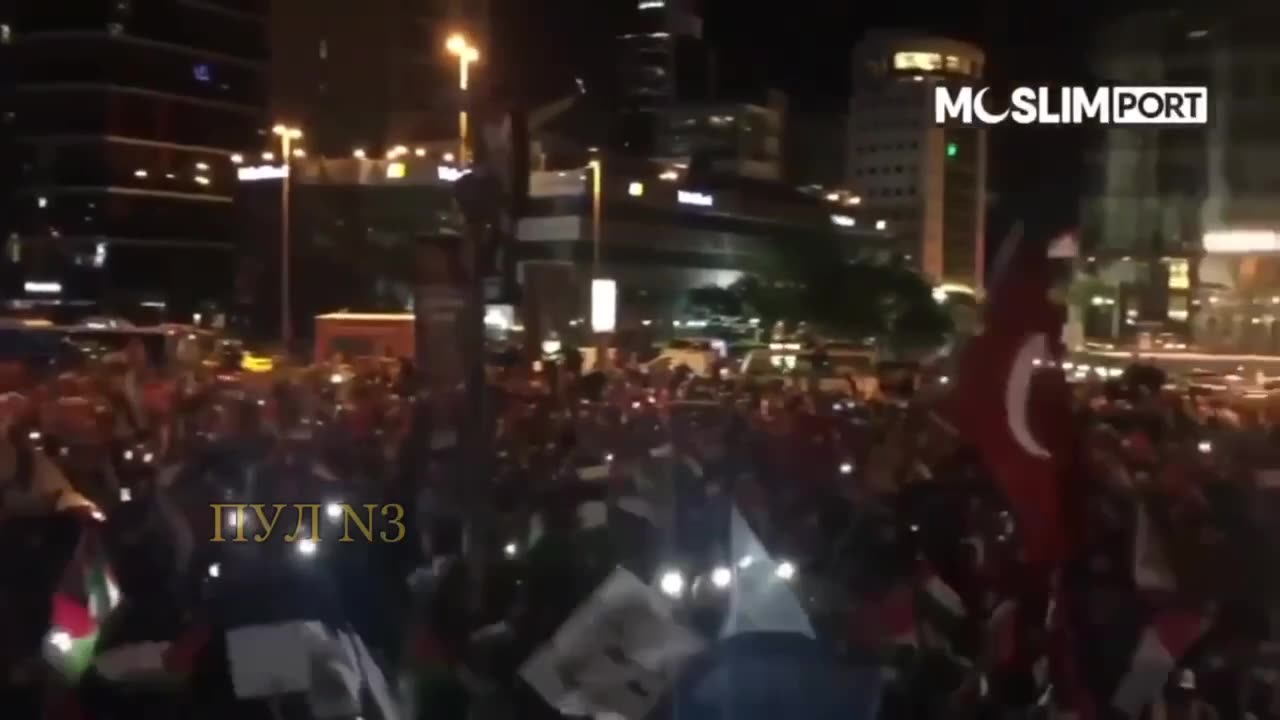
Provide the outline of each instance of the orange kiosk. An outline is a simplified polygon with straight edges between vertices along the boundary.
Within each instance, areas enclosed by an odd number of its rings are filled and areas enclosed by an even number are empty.
[[[388,355],[396,357],[410,358],[414,357],[414,315],[409,313],[352,313],[341,312],[317,316],[315,320],[315,361],[319,363],[326,362],[339,352],[347,359]]]

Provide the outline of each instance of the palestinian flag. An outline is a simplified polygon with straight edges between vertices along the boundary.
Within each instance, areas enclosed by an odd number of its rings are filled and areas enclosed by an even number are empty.
[[[52,597],[51,625],[48,638],[50,660],[70,677],[77,677],[91,664],[100,626],[105,617],[119,603],[119,592],[111,575],[104,548],[95,528],[89,526],[83,531],[75,552],[64,571],[63,579]]]

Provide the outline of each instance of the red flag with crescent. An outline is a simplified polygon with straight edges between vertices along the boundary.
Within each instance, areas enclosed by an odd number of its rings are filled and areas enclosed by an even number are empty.
[[[1045,245],[1014,238],[998,283],[989,292],[983,329],[959,353],[956,385],[942,412],[964,441],[976,449],[1008,501],[1019,525],[1029,562],[1043,570],[1057,569],[1067,551],[1067,514],[1063,505],[1062,483],[1073,449],[1069,387],[1061,370],[1062,348],[1061,336],[1066,314],[1065,306],[1052,299],[1053,275]]]

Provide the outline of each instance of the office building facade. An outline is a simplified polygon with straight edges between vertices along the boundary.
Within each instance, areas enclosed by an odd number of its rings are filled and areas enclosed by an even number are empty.
[[[712,82],[710,57],[702,36],[702,20],[691,0],[625,0],[636,3],[626,18],[623,31],[618,38],[618,145],[634,154],[652,154],[655,149],[661,121],[658,112],[678,102],[704,100],[710,96]]]
[[[654,155],[659,161],[670,164],[702,163],[706,172],[739,176],[765,180],[781,180],[783,173],[783,139],[786,116],[786,97],[778,93],[773,93],[768,104],[717,102],[686,103],[674,104],[655,111],[657,122],[657,132]]]
[[[1280,80],[1280,31],[1275,30],[1280,11],[1271,4],[1240,2],[1189,11],[1168,10],[1126,16],[1101,30],[1091,59],[1095,73],[1109,83],[1145,85],[1192,85],[1209,87],[1210,123],[1202,128],[1115,128],[1099,134],[1086,158],[1089,186],[1081,207],[1081,233],[1092,260],[1089,267],[1105,292],[1090,310],[1096,334],[1130,340],[1151,329],[1175,334],[1206,348],[1280,352],[1280,134],[1275,131],[1279,108],[1274,99]]]
[[[132,298],[149,296],[185,307],[219,297],[233,268],[232,191],[236,173],[230,156],[246,147],[258,146],[267,132],[267,0],[184,0],[57,3],[19,0],[1,28],[8,68],[0,104],[13,151],[0,157],[10,184],[4,214],[8,295],[20,294],[35,281],[46,295]]]
[[[986,224],[987,136],[985,129],[937,127],[934,122],[934,88],[938,85],[980,84],[984,71],[985,55],[979,48],[963,42],[905,31],[876,31],[868,34],[853,52],[854,91],[850,106],[846,184],[860,196],[867,212],[888,220],[904,243],[913,246],[912,261],[930,282],[982,288]]]

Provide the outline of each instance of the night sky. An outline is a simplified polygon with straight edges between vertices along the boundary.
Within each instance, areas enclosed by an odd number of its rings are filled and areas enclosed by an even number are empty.
[[[850,50],[866,30],[879,27],[912,28],[974,42],[987,50],[989,83],[994,86],[1090,83],[1085,57],[1093,29],[1109,16],[1157,3],[1152,0],[1077,0],[1064,4],[1006,0],[951,0],[931,3],[857,2],[850,0],[794,0],[780,1],[703,0],[705,35],[717,52],[720,84],[729,90],[778,87],[787,93],[792,107],[805,111],[846,113],[850,89]],[[1075,226],[1081,182],[1081,137],[1071,129],[1014,127],[993,133],[989,188],[996,196],[989,215],[989,233],[996,241],[1015,221],[1025,222],[1029,233],[1057,233]],[[635,0],[520,0],[520,25],[542,77],[562,87],[571,76],[586,77],[588,86],[610,83],[612,39],[620,26],[621,11]]]

